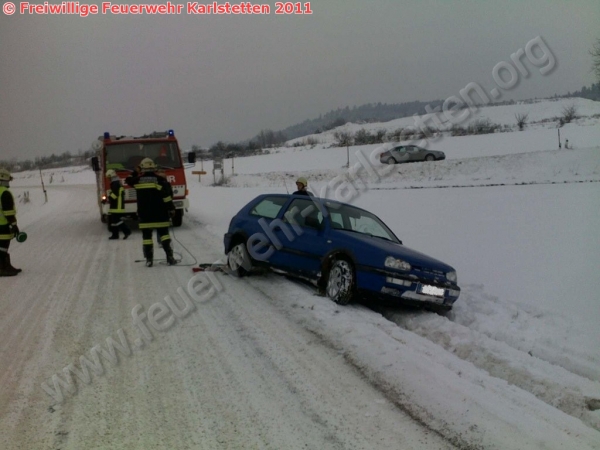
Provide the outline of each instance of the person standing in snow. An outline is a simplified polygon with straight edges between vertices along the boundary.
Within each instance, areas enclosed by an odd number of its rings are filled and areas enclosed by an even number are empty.
[[[174,265],[178,262],[174,259],[169,232],[170,218],[175,217],[175,209],[171,195],[171,188],[167,180],[156,173],[157,167],[151,158],[146,158],[140,162],[139,169],[126,179],[126,183],[136,189],[139,224],[143,238],[143,251],[147,267],[153,267],[153,249],[152,230],[155,229],[166,255],[168,265]]]
[[[19,229],[17,225],[16,213],[16,209],[13,195],[9,189],[9,184],[13,179],[9,171],[0,167],[0,276],[14,276],[20,273],[22,270],[12,266],[10,256],[8,252],[11,240],[19,233]]]
[[[569,149],[569,143],[568,138],[565,142],[565,149]]]
[[[111,191],[108,197],[109,205],[109,221],[112,235],[108,238],[111,240],[119,239],[119,231],[122,231],[124,235],[123,239],[127,239],[131,233],[129,228],[123,219],[125,212],[125,190],[115,170],[109,169],[105,175],[111,179],[110,187]]]
[[[312,196],[312,192],[311,194],[307,189],[308,184],[307,179],[303,177],[299,177],[296,182],[297,190],[298,191],[293,192],[293,195],[301,195]]]

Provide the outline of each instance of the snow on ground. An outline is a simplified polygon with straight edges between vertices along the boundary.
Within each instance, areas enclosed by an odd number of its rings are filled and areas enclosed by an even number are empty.
[[[0,366],[6,368],[0,375],[0,448],[305,448],[339,448],[600,449],[600,340],[597,330],[600,284],[596,273],[600,263],[600,120],[590,118],[561,129],[561,136],[577,136],[575,150],[556,150],[556,129],[539,127],[519,132],[439,140],[435,148],[456,150],[446,161],[366,168],[353,175],[346,167],[346,148],[282,148],[263,156],[235,159],[235,177],[227,160],[225,186],[214,187],[211,163],[205,161],[202,182],[189,173],[191,207],[182,227],[174,230],[176,250],[183,257],[182,267],[146,269],[131,262],[142,255],[139,233],[112,251],[94,201],[94,173],[86,168],[56,169],[43,175],[49,195],[45,204],[37,172],[15,174],[14,191],[19,197],[19,223],[31,238],[10,248],[14,263],[24,267],[23,275],[2,281]],[[210,301],[196,304],[197,310],[156,338],[150,350],[139,350],[86,385],[77,381],[80,392],[57,405],[39,386],[102,340],[132,328],[130,309],[140,301],[147,307],[189,282],[193,261],[212,262],[222,257],[222,237],[232,216],[248,201],[260,193],[292,191],[297,175],[307,176],[312,191],[347,200],[379,215],[407,245],[455,266],[463,293],[448,317],[412,309],[359,305],[340,307],[314,294],[312,288],[274,274],[238,279],[216,274],[221,288]],[[531,107],[531,117],[558,117],[565,101],[540,104],[488,108],[510,120],[521,106]],[[377,146],[350,147],[351,167],[373,154]],[[581,111],[598,114],[598,103],[577,101]],[[25,191],[30,193],[31,202],[22,203]]]
[[[514,105],[478,107],[473,110],[465,110],[452,116],[455,121],[462,119],[457,125],[465,127],[474,122],[488,119],[491,123],[516,128],[516,115],[528,115],[526,129],[530,130],[547,129],[554,129],[554,137],[557,137],[556,129],[558,118],[562,116],[565,108],[574,107],[579,118],[576,122],[578,128],[576,133],[571,134],[565,133],[569,128],[562,130],[563,140],[567,139],[576,145],[578,133],[585,132],[587,125],[595,126],[599,112],[598,103],[591,100],[579,98],[568,98],[553,100],[544,100],[529,102],[520,102]],[[306,142],[309,138],[323,144],[331,144],[336,141],[334,134],[338,131],[345,131],[353,134],[362,129],[372,133],[382,129],[392,132],[398,129],[413,127],[420,129],[415,117],[411,116],[382,123],[364,123],[360,124],[350,123],[324,132],[290,140],[289,145]],[[423,119],[423,123],[435,129],[439,128],[438,122],[428,119]],[[445,115],[441,113],[439,122],[446,123]],[[556,138],[553,143],[558,143]]]

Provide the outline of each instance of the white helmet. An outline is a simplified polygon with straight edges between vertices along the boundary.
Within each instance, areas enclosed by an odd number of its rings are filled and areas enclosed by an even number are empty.
[[[305,187],[309,186],[308,185],[308,182],[306,178],[304,177],[299,177],[296,181],[296,183],[300,183],[301,184]]]
[[[157,166],[156,165],[152,159],[148,158],[144,158],[141,162],[140,164],[140,168],[142,169],[151,170],[156,169]]]
[[[113,169],[108,169],[106,173],[106,177],[111,178],[116,177],[117,175],[115,170]]]
[[[13,179],[10,173],[7,169],[1,168],[0,169],[0,181],[12,181]]]

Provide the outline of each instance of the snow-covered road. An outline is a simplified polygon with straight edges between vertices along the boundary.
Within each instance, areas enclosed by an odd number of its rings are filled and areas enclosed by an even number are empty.
[[[235,188],[205,195],[175,232],[175,249],[184,259],[176,268],[158,264],[150,270],[137,261],[142,257],[139,231],[126,241],[108,241],[105,226],[99,223],[93,185],[50,186],[47,205],[38,189],[32,192],[32,203],[20,206],[20,225],[30,234],[27,243],[12,245],[13,262],[26,270],[15,278],[3,278],[0,313],[0,448],[5,449],[346,449],[520,449],[600,448],[598,409],[600,405],[597,357],[571,346],[578,341],[570,338],[561,347],[559,334],[570,332],[558,316],[537,321],[536,312],[505,304],[486,294],[481,286],[464,286],[460,302],[450,319],[423,312],[383,311],[384,317],[360,305],[341,308],[304,286],[273,274],[237,280],[220,273],[204,279],[213,291],[202,300],[185,303],[177,289],[188,290],[194,256],[203,263],[222,258],[221,229],[205,222],[215,195],[227,197],[227,204],[243,201]],[[160,332],[148,325],[152,304],[168,305],[167,296],[181,314],[168,325],[169,314],[155,321],[166,329]],[[534,340],[558,332],[558,337],[527,346],[528,326]],[[108,342],[122,345],[111,357]],[[70,364],[72,387],[63,369]],[[153,340],[144,340],[143,329],[151,332]],[[28,187],[14,188],[17,195]]]
[[[170,267],[159,265],[151,269],[134,261],[142,256],[139,231],[126,241],[108,241],[106,229],[100,224],[94,202],[94,186],[49,187],[49,203],[39,205],[39,194],[35,194],[36,212],[24,213],[20,222],[30,235],[27,243],[12,247],[13,262],[25,270],[20,276],[2,280],[0,316],[0,448],[5,449],[300,449],[453,449],[451,443],[401,410],[349,363],[339,351],[291,318],[271,295],[247,283],[235,283],[221,277],[220,286],[227,284],[216,296],[198,304],[161,334],[153,330],[152,342],[140,341],[141,334],[132,324],[132,309],[140,304],[140,314],[169,295],[183,308],[176,289],[186,287],[192,273],[189,266]],[[66,380],[62,368],[70,364],[80,370],[82,354],[92,362],[91,349],[98,345],[108,349],[106,338],[129,343],[130,355],[116,353],[119,361],[114,364],[100,356],[103,372],[90,366],[88,384],[73,376],[78,391],[73,395],[61,386],[64,401],[57,401],[40,387],[46,382],[49,391],[55,391],[51,376]],[[189,222],[175,232],[191,253],[210,262],[219,256],[220,243]]]

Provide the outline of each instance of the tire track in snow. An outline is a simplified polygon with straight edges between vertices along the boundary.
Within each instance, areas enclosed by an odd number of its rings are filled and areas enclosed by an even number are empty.
[[[550,361],[544,360],[512,346],[501,340],[497,340],[477,330],[432,313],[408,310],[400,311],[390,308],[375,308],[388,319],[405,329],[415,333],[439,345],[448,351],[484,370],[492,376],[505,380],[509,383],[529,392],[548,404],[584,422],[595,429],[600,430],[600,417],[593,413],[593,405],[600,400],[600,383],[588,379]],[[462,294],[467,294],[470,288],[466,287]],[[456,317],[453,312],[448,317]]]

